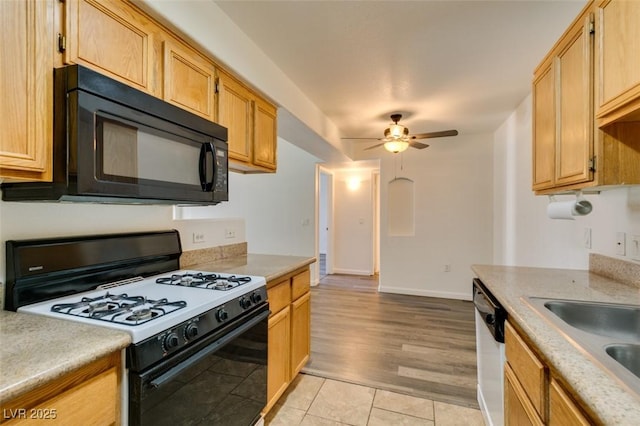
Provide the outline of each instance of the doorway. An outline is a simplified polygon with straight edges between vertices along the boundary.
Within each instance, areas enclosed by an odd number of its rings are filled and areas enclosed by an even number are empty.
[[[317,180],[318,184],[317,197],[318,212],[317,229],[317,248],[318,268],[316,268],[318,282],[327,275],[333,273],[333,234],[332,230],[333,226],[333,174],[328,170],[318,165],[317,172]]]
[[[344,163],[332,165],[323,164],[316,167],[316,233],[316,257],[318,261],[315,276],[318,283],[327,275],[336,274],[370,276],[380,274],[380,174],[378,161],[350,162],[346,168]]]

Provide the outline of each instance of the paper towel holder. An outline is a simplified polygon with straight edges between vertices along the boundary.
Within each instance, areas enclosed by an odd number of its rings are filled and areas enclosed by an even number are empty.
[[[585,198],[581,190],[577,190],[579,191],[575,191],[576,200],[572,206],[571,211],[571,216],[583,216],[587,215],[592,212],[593,207],[590,201]],[[556,201],[554,195],[549,195],[549,203],[555,203]]]

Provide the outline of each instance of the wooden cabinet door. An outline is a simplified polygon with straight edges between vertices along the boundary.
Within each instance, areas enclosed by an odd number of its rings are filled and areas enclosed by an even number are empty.
[[[541,426],[544,424],[538,416],[536,411],[527,396],[513,371],[508,363],[505,364],[504,387],[504,394],[505,426]]]
[[[65,25],[66,29],[66,45],[64,61],[68,63],[75,63],[84,65],[138,89],[157,95],[154,77],[153,33],[151,23],[124,2],[111,0],[67,0]]]
[[[26,410],[26,415],[18,416],[1,423],[12,426],[17,425],[53,424],[60,425],[121,425],[121,353],[117,351],[49,382],[14,399],[3,403],[5,414],[11,412],[16,413],[20,410]],[[35,412],[47,418],[37,416],[32,418],[28,415]]]
[[[253,160],[255,164],[274,170],[276,169],[277,133],[277,111],[275,107],[262,99],[257,98],[255,102],[255,123],[254,156]]]
[[[265,408],[265,412],[269,410],[286,389],[290,381],[290,307],[288,306],[279,312],[271,317],[268,322],[268,360],[267,383],[267,405]]]
[[[291,308],[291,377],[295,377],[302,368],[308,361],[310,353],[310,344],[311,338],[310,331],[311,317],[310,292],[308,292],[292,303]]]
[[[640,2],[636,1],[612,0],[606,0],[599,3],[598,14],[599,46],[598,50],[599,56],[600,83],[598,101],[599,109],[598,113],[599,117],[612,112],[630,102],[635,105],[629,110],[637,110],[640,106]],[[623,115],[628,111],[623,111],[618,115]]]
[[[164,45],[164,64],[163,75],[164,87],[163,96],[164,100],[209,120],[214,121],[215,117],[215,68],[211,63],[203,58],[197,53],[173,40],[165,40]]]
[[[517,331],[513,328],[509,322],[505,322],[505,355],[510,368],[509,369],[516,378],[523,395],[529,401],[531,406],[539,417],[544,420],[546,415],[546,398],[545,391],[548,379],[547,369],[525,342]]]
[[[554,68],[552,60],[535,78],[533,85],[533,179],[533,191],[552,187],[555,183],[555,153],[556,137]]]
[[[0,1],[0,24],[2,28],[3,39],[0,48],[0,88],[4,101],[0,103],[0,177],[47,181],[52,179],[53,64],[54,58],[54,6],[51,0],[25,0],[21,1]]]
[[[579,24],[573,27],[566,37],[564,47],[557,55],[556,93],[558,97],[558,107],[556,116],[558,132],[558,140],[556,146],[556,168],[555,179],[556,185],[565,185],[587,181],[593,178],[589,166],[589,161],[593,154],[593,133],[592,102],[593,72],[592,14],[589,13]]]
[[[549,393],[549,426],[556,426],[571,425],[580,426],[588,426],[592,423],[583,415],[581,411],[573,402],[558,382],[554,379],[552,379],[550,384]]]
[[[226,73],[218,71],[218,123],[228,128],[228,138],[229,158],[245,162],[251,162],[252,158],[252,144],[253,138],[252,115],[252,94],[240,83],[231,76]]]

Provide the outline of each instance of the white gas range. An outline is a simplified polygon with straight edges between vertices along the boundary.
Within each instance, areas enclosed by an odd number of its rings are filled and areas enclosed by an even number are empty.
[[[260,420],[260,412],[266,403],[267,327],[269,311],[265,278],[258,276],[236,276],[232,274],[178,269],[181,248],[177,231],[156,232],[7,242],[7,268],[6,309],[64,319],[120,330],[130,334],[133,342],[126,350],[125,402],[123,423],[134,425],[217,424],[248,426]]]
[[[245,310],[266,299],[265,287],[266,282],[264,277],[254,276],[237,276],[228,274],[189,270],[180,270],[145,278],[138,277],[124,281],[103,285],[95,290],[18,307],[18,311],[71,320],[125,331],[131,335],[133,343],[137,344],[179,324],[212,310],[221,321],[231,321]],[[192,329],[191,334],[198,330]]]

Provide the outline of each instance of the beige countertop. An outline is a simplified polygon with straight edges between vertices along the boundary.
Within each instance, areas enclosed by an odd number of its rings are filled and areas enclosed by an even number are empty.
[[[189,269],[216,272],[222,272],[233,273],[237,275],[249,275],[264,276],[268,282],[274,280],[295,270],[306,266],[316,261],[315,257],[294,256],[282,255],[250,254],[246,254],[213,261],[207,261],[189,266]]]
[[[0,311],[0,402],[5,402],[45,384],[104,356],[127,347],[132,341],[127,333],[110,329],[36,315],[4,311]]]
[[[510,320],[515,321],[537,347],[543,356],[573,389],[588,409],[597,415],[603,423],[610,425],[640,425],[640,397],[604,370],[589,356],[575,346],[545,319],[527,304],[526,298],[530,296],[640,305],[640,288],[629,285],[582,270],[573,270],[483,265],[474,265],[472,268],[475,273],[507,310]]]

